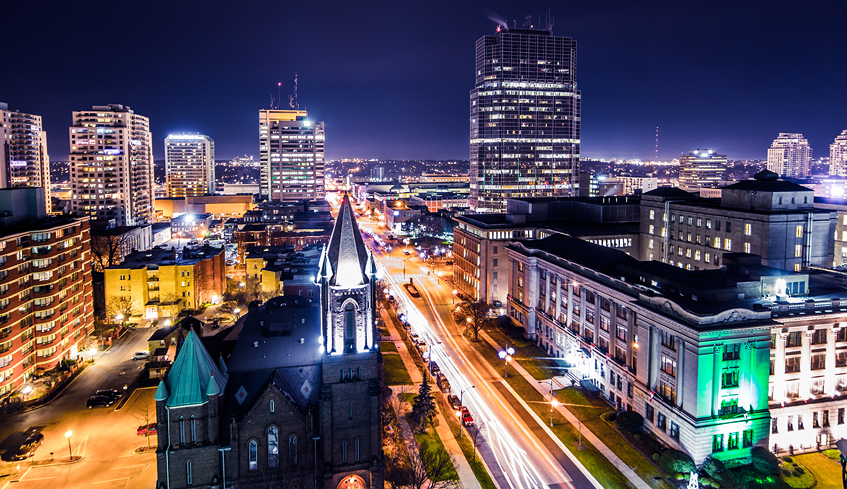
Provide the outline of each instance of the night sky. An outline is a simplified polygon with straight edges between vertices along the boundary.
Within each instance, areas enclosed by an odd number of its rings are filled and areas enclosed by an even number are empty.
[[[67,160],[71,111],[119,102],[150,118],[156,158],[163,158],[163,140],[168,133],[184,130],[208,134],[215,140],[218,160],[245,153],[258,157],[258,109],[268,108],[280,81],[286,107],[295,72],[299,73],[299,102],[314,118],[326,122],[327,157],[468,159],[469,93],[473,85],[474,45],[477,38],[494,33],[496,17],[518,20],[553,13],[555,34],[574,38],[578,42],[577,81],[583,97],[582,153],[584,157],[653,158],[656,125],[660,127],[659,158],[669,159],[696,147],[712,147],[732,159],[766,158],[766,149],[779,132],[801,132],[809,139],[816,157],[829,155],[828,145],[847,125],[847,1],[837,0],[815,2],[569,1],[548,2],[406,1],[166,1],[119,0],[103,1],[32,0],[2,3],[0,100],[15,109],[44,116],[51,160]]]

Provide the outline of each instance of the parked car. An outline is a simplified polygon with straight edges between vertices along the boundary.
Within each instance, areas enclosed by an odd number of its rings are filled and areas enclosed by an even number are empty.
[[[147,437],[145,436],[153,435],[157,434],[157,423],[151,423],[151,424],[139,426],[137,430],[137,435]]]
[[[44,435],[39,432],[32,432],[19,447],[13,458],[15,460],[23,460],[34,455],[35,451],[40,447],[44,439]]]
[[[109,397],[117,401],[122,397],[123,393],[117,390],[113,389],[106,389],[102,390],[97,390],[93,396],[100,396]]]
[[[433,375],[437,375],[440,371],[440,368],[436,362],[430,362],[429,369],[430,367],[430,371]]]
[[[95,407],[108,407],[115,403],[115,400],[110,397],[106,396],[98,396],[96,395],[91,397],[86,401],[86,405],[89,410]]]
[[[149,358],[149,352],[145,351],[138,351],[133,354],[133,360],[145,360]]]
[[[441,391],[446,394],[449,394],[453,391],[449,382],[446,378],[442,378],[442,380],[437,384]]]
[[[474,420],[468,409],[468,408],[463,406],[462,409],[462,420],[463,424],[467,427],[473,426],[474,424]]]
[[[419,338],[419,336],[417,333],[412,332],[409,336],[412,342],[416,345]]]
[[[457,411],[461,409],[461,403],[459,397],[451,394],[447,396],[447,400],[451,407]]]
[[[394,304],[396,301],[396,300],[393,295],[389,295],[388,300],[388,301],[390,304]]]

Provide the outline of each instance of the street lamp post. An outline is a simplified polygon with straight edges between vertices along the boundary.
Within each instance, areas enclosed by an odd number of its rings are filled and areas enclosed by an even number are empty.
[[[512,360],[512,356],[515,352],[514,348],[508,346],[508,340],[506,343],[506,348],[498,353],[499,358],[504,359],[505,363],[504,374],[504,378],[508,376],[508,363]]]
[[[463,406],[463,394],[464,392],[475,388],[475,386],[471,386],[468,388],[460,390],[460,405]],[[460,423],[459,435],[460,439],[462,437],[462,433],[461,422]]]
[[[456,297],[458,293],[459,292],[455,289],[452,291],[453,297],[452,303],[455,304]]]
[[[555,398],[551,398],[551,411],[550,426],[553,427],[554,425],[554,412],[555,408],[559,405],[559,403]],[[580,432],[580,438],[581,436],[581,430]]]
[[[65,434],[66,437],[68,441],[69,457],[69,461],[73,460],[72,459],[71,441],[70,438],[72,434],[72,430],[68,430]]]

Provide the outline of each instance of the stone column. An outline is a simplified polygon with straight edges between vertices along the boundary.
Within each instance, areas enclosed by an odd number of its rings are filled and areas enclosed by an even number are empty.
[[[824,390],[824,394],[832,395],[836,393],[835,384],[835,380],[836,352],[835,353],[837,336],[840,329],[839,325],[834,325],[833,327],[828,329],[827,334],[826,357]]]
[[[659,365],[659,328],[651,325],[649,328],[650,333],[649,346],[649,368],[648,372],[649,388],[655,391],[657,385]]]
[[[526,331],[527,337],[533,340],[538,340],[538,334],[536,330],[537,317],[536,310],[539,304],[538,283],[538,277],[539,273],[536,257],[531,257],[527,266],[527,270],[525,287],[527,291],[527,296],[525,302],[528,310],[527,317],[527,324]]]
[[[637,355],[637,352],[634,347],[635,339],[637,328],[634,311],[630,310],[627,320],[627,348],[626,359],[627,367],[631,368],[633,363],[632,360],[633,356]],[[614,318],[616,318],[616,307],[613,302],[613,305],[610,309],[610,321]],[[598,320],[599,322],[599,315]]]
[[[677,375],[676,377],[677,381],[676,390],[677,394],[676,405],[680,409],[683,404],[683,395],[685,368],[685,341],[678,337],[675,337],[676,347],[678,353],[677,366]]]
[[[810,380],[811,370],[811,339],[813,332],[808,330],[802,332],[801,343],[800,378],[800,384],[799,388],[801,397],[809,397],[811,394],[811,384]]]
[[[777,402],[782,402],[785,398],[785,344],[789,333],[781,332],[776,334],[776,350],[774,362],[774,400]]]
[[[718,415],[720,412],[720,400],[721,378],[721,367],[723,360],[724,345],[721,343],[717,343],[714,348],[713,359],[713,369],[712,396],[711,411],[713,415]]]
[[[546,274],[545,285],[544,283],[546,293],[544,303],[543,310],[546,314],[550,314],[551,286],[550,288],[551,282],[550,272],[548,271]],[[558,293],[557,298],[558,300]]]
[[[562,277],[557,275],[556,280],[556,296],[555,313],[557,321],[561,321],[561,315],[562,293]]]

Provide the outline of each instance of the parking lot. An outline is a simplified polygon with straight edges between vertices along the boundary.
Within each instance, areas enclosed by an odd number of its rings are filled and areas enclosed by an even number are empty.
[[[136,389],[121,406],[86,408],[86,400],[98,389],[123,389],[123,385],[131,384],[143,367],[143,362],[131,360],[133,352],[146,348],[146,340],[153,330],[144,328],[130,331],[109,350],[104,352],[57,397],[47,405],[28,411],[0,418],[0,454],[4,460],[0,466],[0,489],[5,489],[14,481],[14,487],[55,489],[92,484],[97,488],[127,487],[149,488],[155,485],[156,467],[154,452],[136,453],[137,448],[147,446],[147,439],[136,434],[138,426],[155,420],[154,388]],[[44,434],[44,441],[32,458],[22,461],[6,461],[10,450],[16,450],[27,433],[35,430]],[[75,462],[68,464],[69,451],[73,454]],[[149,439],[151,446],[156,447],[156,437]]]

